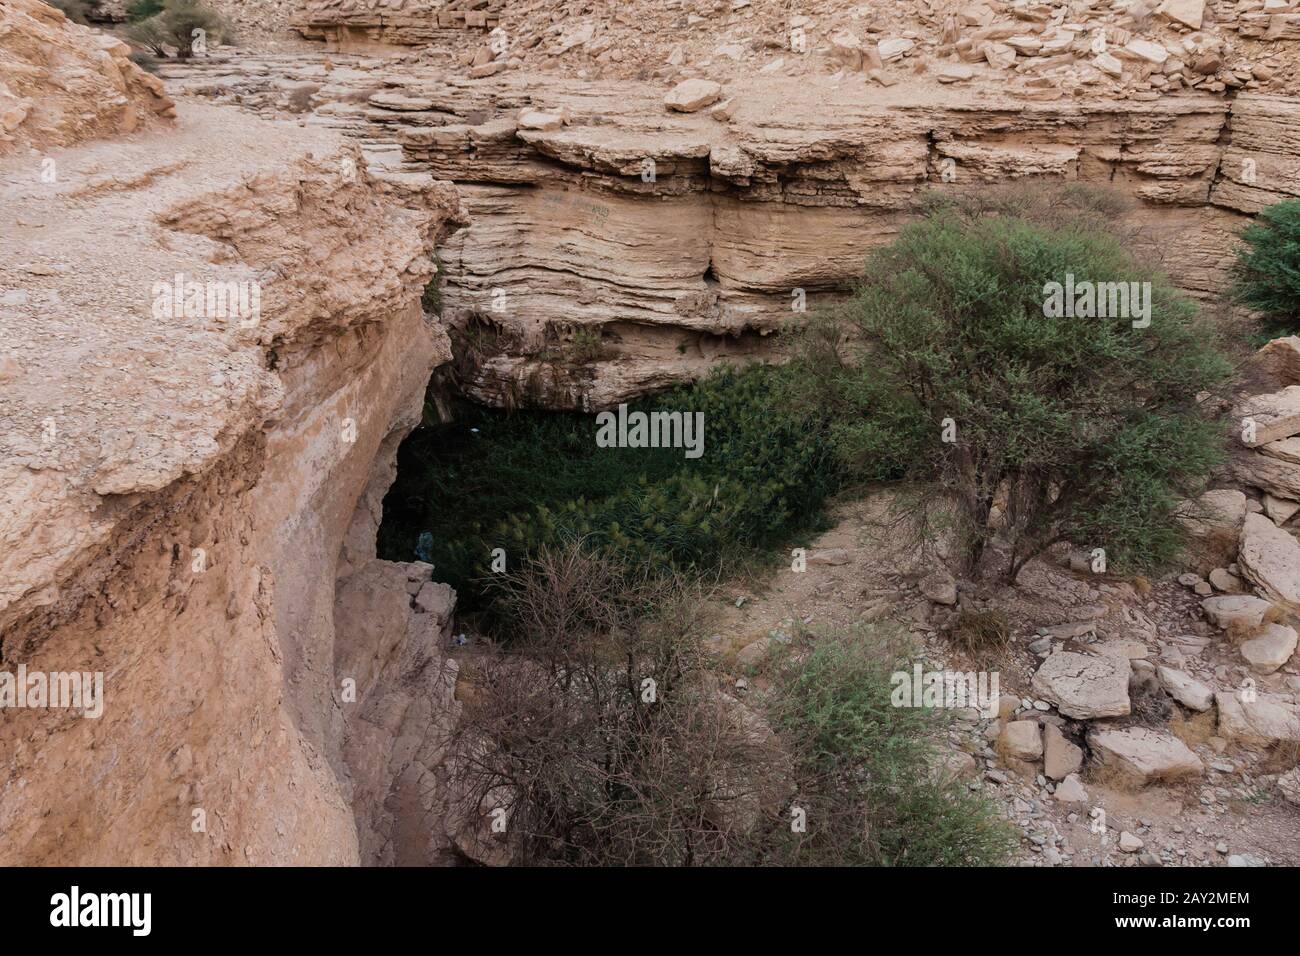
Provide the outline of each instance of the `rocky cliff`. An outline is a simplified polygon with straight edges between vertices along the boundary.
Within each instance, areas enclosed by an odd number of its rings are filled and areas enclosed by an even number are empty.
[[[441,641],[455,598],[430,582],[430,567],[374,561],[374,532],[398,441],[418,420],[429,371],[450,356],[446,335],[418,300],[433,270],[434,243],[462,221],[454,188],[425,178],[383,183],[366,173],[358,151],[331,132],[270,123],[202,103],[182,103],[176,125],[44,152],[56,174],[42,177],[42,156],[13,155],[0,166],[5,223],[0,250],[0,671],[102,674],[102,708],[7,705],[0,723],[0,860],[5,864],[357,863],[393,860],[392,834],[423,810],[412,764],[431,757],[429,702],[452,674],[442,668]],[[441,848],[404,839],[406,861],[429,861]]]
[[[0,8],[0,156],[18,146],[67,145],[88,138],[130,132],[156,118],[174,116],[174,108],[159,79],[129,61],[130,48],[121,40],[67,20],[62,12],[38,0],[7,0]]]
[[[457,182],[472,223],[441,249],[444,316],[458,335],[460,381],[467,394],[490,404],[594,408],[701,374],[719,360],[775,355],[772,332],[848,290],[869,248],[889,240],[929,193],[1011,183],[1078,182],[1112,187],[1130,201],[1130,226],[1141,229],[1176,283],[1206,300],[1221,291],[1237,232],[1256,210],[1300,191],[1295,131],[1300,101],[1282,94],[1243,92],[1230,97],[1197,91],[1148,101],[1085,97],[1032,102],[1002,90],[918,82],[882,88],[825,76],[744,78],[711,87],[687,110],[667,106],[665,92],[632,81],[590,82],[511,72],[476,81],[425,65],[376,60],[279,62],[269,75],[235,60],[172,72],[175,87],[229,96],[275,116],[298,89],[311,89],[312,118],[360,137],[377,165]]]

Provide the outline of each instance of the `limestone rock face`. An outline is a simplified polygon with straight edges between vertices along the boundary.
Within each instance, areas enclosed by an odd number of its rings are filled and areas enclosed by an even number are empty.
[[[775,334],[806,312],[843,300],[868,253],[917,216],[927,191],[1041,181],[1107,184],[1132,202],[1121,223],[1155,239],[1174,282],[1197,298],[1218,294],[1246,216],[1300,192],[1290,158],[1300,150],[1300,107],[1293,98],[1242,90],[1229,102],[1205,89],[1214,71],[1153,99],[1123,99],[1100,90],[1036,101],[1053,88],[1011,89],[1041,79],[1033,68],[1059,56],[1090,77],[1095,72],[1071,51],[1085,36],[999,23],[955,61],[933,60],[911,81],[893,77],[928,58],[922,41],[873,72],[887,87],[842,70],[877,58],[875,44],[827,29],[825,54],[840,75],[784,75],[796,58],[750,71],[745,44],[719,46],[712,69],[690,81],[726,82],[727,101],[689,113],[664,108],[664,85],[631,77],[631,60],[651,56],[652,36],[637,54],[607,46],[623,27],[546,21],[528,39],[512,34],[507,55],[483,52],[450,69],[391,62],[323,72],[304,64],[283,81],[320,84],[313,121],[334,124],[364,139],[393,145],[385,161],[457,183],[474,223],[441,248],[443,315],[458,343],[458,377],[469,397],[488,405],[595,410],[702,376],[719,364],[783,359],[786,341]],[[313,0],[308,11],[360,43],[419,15],[440,23],[445,8],[434,0],[409,0],[398,10],[370,0]],[[208,69],[176,86],[196,92],[238,84],[243,102],[279,100],[278,83]],[[671,85],[696,67],[677,56],[645,67]],[[1017,56],[1013,67],[998,72],[984,53],[989,42],[1007,46]],[[460,68],[493,69],[522,57],[523,63],[479,80],[466,79]],[[589,75],[575,79],[567,65],[601,48]],[[1124,76],[1137,77],[1157,64],[1116,58]],[[534,58],[563,58],[564,70],[528,71]],[[503,6],[501,17],[533,21],[533,14]]]
[[[1272,520],[1261,514],[1252,514],[1245,517],[1238,558],[1242,572],[1263,595],[1300,610],[1300,544],[1290,533],[1274,524]]]
[[[39,183],[0,159],[5,215],[28,225],[0,232],[0,286],[22,293],[0,310],[0,338],[21,359],[0,390],[0,635],[5,670],[103,672],[103,715],[93,720],[51,708],[6,710],[0,732],[0,864],[350,864],[383,861],[393,831],[416,809],[392,809],[414,793],[429,750],[423,738],[406,739],[418,705],[438,690],[439,632],[450,610],[431,593],[416,606],[407,585],[426,583],[428,568],[374,562],[374,530],[399,440],[417,422],[430,369],[450,356],[446,334],[419,307],[436,240],[460,216],[454,189],[431,181],[382,184],[366,173],[357,150],[327,130],[272,124],[220,107],[188,102],[174,129],[142,130],[128,142],[94,140],[56,154],[62,173],[55,184]],[[171,290],[189,285],[240,289],[259,308],[235,313],[201,294],[196,309],[177,308]],[[411,675],[426,661],[429,693],[419,695]],[[438,848],[428,846],[409,857],[427,863]]]
[[[1035,693],[1056,705],[1061,714],[1078,719],[1089,719],[1127,715],[1130,711],[1128,689],[1131,666],[1127,658],[1115,656],[1092,657],[1077,653],[1064,651],[1049,655],[1032,678],[1032,687]]]
[[[1119,730],[1094,727],[1089,733],[1088,742],[1093,754],[1103,765],[1110,766],[1140,785],[1202,774],[1204,768],[1203,763],[1182,741],[1170,734],[1142,727],[1136,727]]]
[[[391,111],[369,129],[400,141],[405,166],[458,182],[474,222],[442,249],[444,314],[450,325],[491,344],[470,353],[461,379],[470,396],[488,404],[595,409],[702,375],[717,363],[781,357],[773,336],[797,311],[840,299],[870,247],[890,240],[949,163],[961,170],[962,182],[993,184],[1040,176],[1133,183],[1142,221],[1168,237],[1168,260],[1179,282],[1195,292],[1215,290],[1230,256],[1223,244],[1240,220],[1241,196],[1222,206],[1192,209],[1212,181],[1225,114],[1222,103],[1197,98],[1141,105],[1142,126],[1127,122],[1128,105],[1061,103],[972,108],[959,93],[937,97],[900,89],[886,97],[840,91],[834,123],[827,124],[817,92],[773,78],[731,85],[727,121],[664,109],[661,95],[632,83],[583,84],[581,90],[531,77],[523,86],[504,79],[474,88],[397,71],[384,77],[396,93],[434,103],[428,114]],[[1283,107],[1243,96],[1234,101],[1233,127]],[[1142,176],[1116,180],[1110,163],[1131,160]],[[563,124],[535,122],[535,114],[567,117]],[[577,349],[577,333],[597,344]]]
[[[389,52],[395,47],[423,45],[465,32],[483,34],[498,26],[505,0],[480,0],[474,3],[457,3],[450,0],[309,0],[303,0],[291,22],[307,38],[325,40],[328,50],[344,52]]]
[[[128,45],[117,38],[69,21],[61,11],[38,0],[8,0],[0,10],[0,156],[17,144],[36,147],[65,146],[86,139],[128,133],[158,117],[174,117],[174,104],[164,91],[162,81],[130,62]]]

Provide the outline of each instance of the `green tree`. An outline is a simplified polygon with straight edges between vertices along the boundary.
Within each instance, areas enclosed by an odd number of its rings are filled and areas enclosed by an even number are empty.
[[[1171,513],[1179,501],[1203,482],[1223,446],[1213,422],[1202,412],[1196,394],[1224,381],[1230,369],[1194,306],[1162,276],[1140,265],[1092,216],[1060,217],[1050,228],[1018,215],[998,215],[942,203],[870,257],[860,289],[845,307],[813,322],[800,359],[821,405],[832,410],[834,442],[845,465],[871,478],[887,464],[925,485],[929,502],[942,501],[967,574],[988,571],[997,544],[1006,546],[1000,565],[1003,578],[1013,581],[1027,561],[1060,540],[1105,549],[1112,560],[1140,566],[1173,556],[1180,540]],[[1085,300],[1066,307],[1053,285],[1140,283],[1126,311],[1117,300],[1090,316]]]
[[[1252,224],[1243,230],[1233,269],[1234,297],[1240,302],[1263,313],[1266,331],[1273,334],[1295,334],[1300,331],[1300,200],[1287,200],[1264,209]]]

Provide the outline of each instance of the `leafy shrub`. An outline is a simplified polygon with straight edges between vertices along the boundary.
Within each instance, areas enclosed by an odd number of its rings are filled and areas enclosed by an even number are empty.
[[[902,637],[881,627],[863,627],[845,634],[822,637],[805,659],[788,658],[779,670],[768,702],[769,721],[793,758],[794,805],[806,812],[806,833],[792,832],[787,813],[752,845],[758,862],[782,865],[879,865],[948,866],[991,865],[1004,861],[1017,836],[987,801],[971,794],[964,784],[936,770],[938,717],[931,709],[892,706],[890,676],[911,651]]]
[[[434,274],[426,285],[421,296],[421,303],[424,311],[442,317],[442,304],[440,284],[443,277],[444,269],[441,259],[436,256],[434,260],[436,268]]]
[[[860,290],[848,305],[814,322],[805,337],[801,363],[806,377],[820,376],[816,401],[831,412],[831,439],[848,470],[876,478],[883,464],[931,487],[930,499],[947,502],[967,573],[978,573],[995,537],[1009,545],[1002,573],[1011,581],[1028,560],[1062,539],[1105,548],[1112,564],[1140,566],[1159,563],[1175,554],[1181,537],[1170,515],[1178,502],[1201,484],[1222,450],[1216,427],[1201,411],[1195,395],[1225,380],[1230,367],[1215,347],[1215,335],[1166,279],[1138,265],[1114,237],[1085,218],[1050,229],[1016,216],[975,214],[955,205],[939,205],[870,258]],[[1077,282],[1150,282],[1149,327],[1134,328],[1130,317],[1083,318],[1044,314],[1047,285],[1069,275]]]
[[[1300,200],[1286,200],[1262,210],[1253,223],[1245,228],[1240,236],[1244,243],[1238,248],[1233,270],[1235,299],[1263,313],[1266,331],[1271,334],[1291,335],[1300,332]]]

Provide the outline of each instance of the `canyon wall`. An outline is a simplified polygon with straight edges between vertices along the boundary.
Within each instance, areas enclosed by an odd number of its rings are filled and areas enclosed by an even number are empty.
[[[1251,212],[1298,193],[1296,99],[1248,93],[1231,100],[1187,96],[1153,103],[1011,103],[995,98],[842,97],[818,103],[815,92],[765,86],[732,89],[734,114],[728,120],[667,114],[659,102],[622,88],[600,96],[548,89],[523,109],[508,91],[484,110],[482,121],[408,129],[399,136],[408,159],[461,186],[473,224],[443,250],[445,314],[453,324],[478,330],[464,380],[468,393],[485,402],[596,408],[696,375],[727,358],[772,354],[769,334],[848,291],[869,249],[891,239],[929,193],[1020,182],[1086,183],[1113,188],[1131,200],[1128,225],[1140,228],[1176,283],[1206,301],[1221,291],[1237,233]]]
[[[383,182],[367,173],[359,151],[330,131],[264,121],[209,104],[186,102],[174,124],[60,149],[57,134],[0,161],[0,556],[0,672],[102,674],[102,706],[84,697],[74,708],[7,703],[0,716],[0,859],[2,864],[356,864],[402,861],[434,862],[447,846],[429,819],[439,700],[450,708],[455,669],[442,658],[455,595],[430,581],[431,567],[375,561],[374,533],[398,442],[419,419],[429,372],[451,356],[446,333],[420,306],[437,242],[463,221],[455,188],[423,176]],[[255,292],[255,309],[213,313],[213,287]],[[187,307],[192,286],[209,296]]]
[[[667,109],[661,92],[631,81],[591,82],[512,72],[473,81],[438,68],[375,59],[278,61],[275,83],[239,60],[172,71],[172,86],[222,97],[237,87],[240,103],[276,116],[293,89],[312,88],[311,119],[362,139],[371,162],[398,175],[431,175],[457,183],[472,223],[440,249],[443,317],[455,333],[458,379],[465,394],[490,405],[594,409],[701,375],[719,361],[780,356],[776,331],[846,294],[871,248],[890,240],[930,194],[1008,185],[1083,183],[1113,189],[1128,201],[1125,228],[1138,229],[1162,266],[1183,289],[1211,305],[1222,290],[1239,229],[1265,205],[1300,194],[1300,99],[1255,91],[1228,96],[1197,92],[1143,100],[1088,97],[1031,102],[994,89],[910,83],[879,89],[822,76],[738,78],[718,90],[714,107],[691,112]]]

